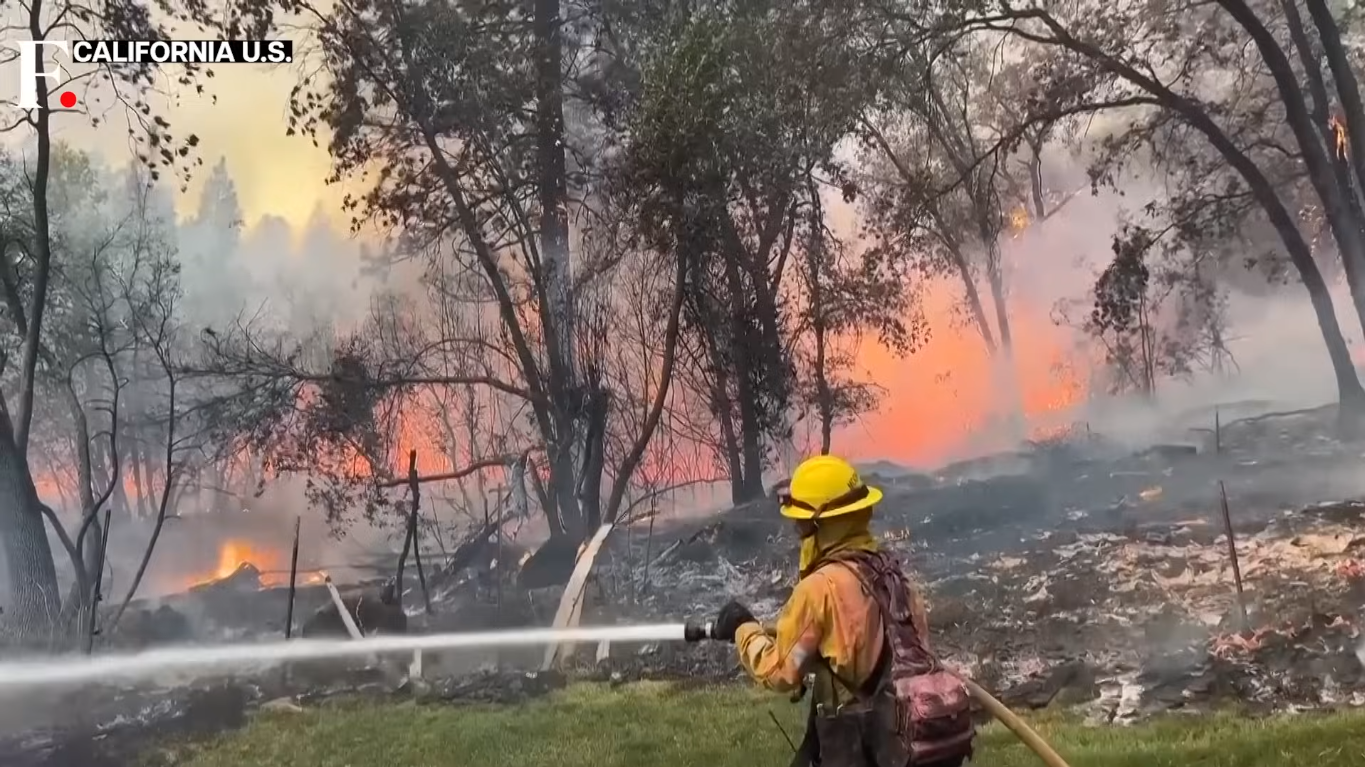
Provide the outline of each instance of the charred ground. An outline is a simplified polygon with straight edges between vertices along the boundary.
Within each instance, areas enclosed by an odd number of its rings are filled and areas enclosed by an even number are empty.
[[[1360,444],[1333,439],[1331,408],[1251,418],[1222,425],[1217,446],[1203,438],[1133,450],[1085,433],[929,474],[902,473],[868,476],[887,492],[875,521],[879,537],[911,566],[928,592],[936,645],[942,653],[1018,708],[1064,706],[1095,722],[1129,722],[1155,713],[1239,706],[1262,712],[1360,705],[1365,699],[1358,628],[1365,580],[1365,502],[1353,500],[1351,472],[1359,459]],[[438,702],[515,702],[538,696],[577,678],[624,682],[650,678],[722,683],[740,678],[730,650],[725,646],[639,645],[578,648],[562,671],[541,672],[541,650],[429,656],[423,680],[407,680],[396,662],[380,668],[314,663],[214,680],[166,680],[134,687],[56,691],[1,706],[6,730],[26,732],[5,742],[6,764],[35,764],[68,753],[129,754],[167,733],[200,733],[239,726],[250,708],[282,698],[307,704],[338,696]],[[794,538],[771,501],[761,500],[695,523],[642,522],[612,535],[587,590],[584,623],[676,620],[707,614],[729,596],[747,599],[761,616],[774,613],[794,584]],[[546,624],[563,587],[518,588],[519,573],[499,569],[486,551],[496,538],[469,540],[462,562],[435,564],[429,576],[434,612],[424,613],[413,573],[408,576],[408,631],[421,632]],[[231,578],[162,600],[138,604],[116,641],[126,647],[279,636],[286,589],[263,589],[246,567]],[[1219,509],[1219,481],[1227,490],[1251,625],[1239,632],[1233,576]],[[324,588],[299,588],[298,621],[328,612]],[[139,627],[178,626],[179,632],[138,634]],[[346,594],[372,594],[378,585],[346,588]]]

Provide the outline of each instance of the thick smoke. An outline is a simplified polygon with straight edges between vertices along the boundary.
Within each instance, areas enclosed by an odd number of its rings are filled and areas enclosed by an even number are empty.
[[[274,215],[246,221],[228,162],[220,161],[207,171],[197,200],[186,200],[177,216],[167,189],[154,187],[147,204],[164,221],[163,230],[180,268],[179,283],[184,295],[177,308],[184,332],[192,337],[242,323],[324,338],[352,327],[364,319],[376,280],[364,271],[367,242],[344,231],[318,206],[307,220],[296,225]],[[242,487],[218,488],[212,476],[200,476],[176,497],[139,594],[147,596],[179,590],[196,580],[220,576],[235,563],[228,561],[230,548],[263,570],[287,568],[294,516],[305,518],[301,564],[305,569],[355,561],[380,542],[373,534],[343,544],[330,537],[323,521],[309,511],[301,489],[295,482],[273,482],[259,496]],[[155,476],[151,487],[136,485],[126,455],[124,490],[140,518],[118,520],[111,530],[105,591],[109,599],[121,597],[146,546],[160,490],[161,478]],[[77,516],[68,461],[52,455],[53,462],[38,458],[38,484],[41,498],[69,523]],[[130,169],[113,167],[97,156],[91,158],[104,187],[117,190]],[[98,220],[85,227],[116,229],[121,216],[114,203],[88,214]],[[129,384],[123,397],[165,398],[161,391],[139,392],[137,384]],[[61,570],[67,569],[58,538],[49,533]]]
[[[1317,406],[1335,399],[1334,377],[1306,293],[1299,284],[1269,285],[1252,275],[1236,274],[1238,263],[1225,265],[1225,341],[1233,364],[1224,371],[1195,370],[1188,377],[1162,377],[1151,400],[1134,394],[1112,396],[1104,391],[1099,345],[1077,327],[1090,311],[1096,278],[1113,257],[1113,242],[1127,223],[1153,223],[1145,207],[1165,194],[1161,178],[1139,165],[1113,188],[1092,189],[1082,159],[1059,147],[1048,161],[1048,185],[1068,201],[1044,222],[1033,221],[1004,239],[1002,247],[1016,347],[1015,366],[1030,437],[1040,437],[1065,427],[1088,429],[1136,446],[1159,440],[1194,441],[1193,428],[1211,428],[1214,409],[1221,405],[1227,416]],[[882,408],[841,433],[835,445],[863,460],[889,460],[923,469],[1018,446],[1018,436],[1005,417],[1011,406],[1007,380],[992,366],[980,336],[961,314],[962,287],[955,279],[930,282],[922,292],[921,308],[929,315],[932,337],[921,351],[899,360],[865,340],[862,357],[868,376],[885,390]],[[1332,284],[1338,315],[1353,350],[1360,346],[1358,324],[1352,322],[1344,281]],[[834,213],[843,233],[858,233],[857,212],[846,205]]]
[[[1331,371],[1302,288],[1292,284],[1252,295],[1233,291],[1227,298],[1228,347],[1237,365],[1231,374],[1196,373],[1190,380],[1161,380],[1154,401],[1104,395],[1091,385],[1094,343],[1055,317],[1059,302],[1085,302],[1099,272],[1112,257],[1111,242],[1125,221],[1141,219],[1144,204],[1164,193],[1160,179],[1137,171],[1122,182],[1122,194],[1106,189],[1092,195],[1081,158],[1058,146],[1048,159],[1048,187],[1073,196],[1060,212],[1008,236],[1003,246],[1016,340],[1016,380],[1020,384],[1029,437],[1076,423],[1131,443],[1190,437],[1189,427],[1209,420],[1206,411],[1216,405],[1254,399],[1269,409],[1287,409],[1327,402],[1334,396]],[[184,124],[230,155],[222,169],[204,168],[192,193],[177,200],[177,234],[191,324],[209,328],[245,316],[295,330],[343,331],[363,321],[377,285],[396,292],[417,292],[416,280],[399,270],[380,274],[368,269],[361,248],[379,249],[374,237],[353,238],[333,215],[335,194],[320,185],[327,166],[325,152],[279,136],[278,126],[242,101],[249,92],[256,107],[276,102],[258,95],[272,93],[288,79],[244,72],[228,73],[238,85],[219,89],[230,103],[185,108]],[[897,360],[865,339],[860,358],[867,377],[883,388],[883,407],[836,435],[835,449],[863,460],[883,460],[923,468],[1017,446],[1020,435],[1009,419],[1008,383],[989,360],[978,336],[960,317],[958,284],[927,282],[920,305],[930,318],[933,339],[916,354]],[[271,507],[287,517],[305,508],[300,490],[288,484],[269,490],[268,499],[239,499],[243,508]],[[111,159],[125,156],[111,145],[111,133],[79,128],[63,138],[104,149]],[[830,213],[846,238],[860,237],[858,211],[831,199]],[[213,185],[219,172],[251,178],[234,208]],[[724,493],[695,488],[674,500],[681,506],[713,508],[724,503]],[[810,438],[798,423],[796,444],[785,452],[787,465],[805,450]],[[1357,326],[1338,308],[1344,330],[1358,344]],[[274,529],[268,535],[280,550],[287,535]],[[246,130],[252,139],[229,139],[227,130]],[[207,555],[196,551],[184,558],[202,565]],[[790,465],[775,468],[769,481],[780,479]],[[269,211],[288,211],[288,220]],[[156,562],[175,557],[164,551]],[[129,550],[140,548],[135,535]]]

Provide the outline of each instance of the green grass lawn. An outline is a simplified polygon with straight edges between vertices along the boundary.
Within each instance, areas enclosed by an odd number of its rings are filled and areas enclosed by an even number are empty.
[[[769,713],[774,714],[795,741],[800,738],[803,707],[748,688],[677,689],[663,683],[642,683],[614,689],[583,684],[521,707],[483,707],[401,704],[334,704],[301,712],[260,713],[246,729],[208,742],[165,748],[149,755],[149,763],[194,767],[769,767],[786,767],[791,750]],[[1230,715],[1179,718],[1135,727],[1088,727],[1057,717],[1034,718],[1032,723],[1074,767],[1259,767],[1341,767],[1365,765],[1365,713],[1344,713],[1254,720]],[[993,767],[1042,764],[1007,732],[994,724],[980,737],[976,764]]]

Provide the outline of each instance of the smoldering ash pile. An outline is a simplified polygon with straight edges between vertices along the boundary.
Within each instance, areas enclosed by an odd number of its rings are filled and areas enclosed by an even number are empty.
[[[686,630],[684,623],[625,626],[582,627],[561,629],[541,628],[479,632],[463,632],[410,636],[380,636],[358,639],[280,641],[263,643],[163,648],[137,653],[25,660],[0,663],[0,690],[59,684],[81,684],[119,679],[130,680],[149,678],[169,672],[200,672],[205,674],[289,662],[430,650],[442,650],[518,646],[545,646],[561,643],[684,641]]]

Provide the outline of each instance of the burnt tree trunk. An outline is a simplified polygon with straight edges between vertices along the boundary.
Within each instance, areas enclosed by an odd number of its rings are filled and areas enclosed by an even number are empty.
[[[408,476],[411,499],[411,506],[408,524],[408,535],[411,545],[415,564],[418,574],[425,612],[431,614],[432,608],[425,574],[420,554],[420,488],[416,463],[417,455],[416,450],[410,451],[409,472]],[[401,578],[397,585],[399,603],[401,607],[401,590],[402,586]]]
[[[584,452],[578,497],[585,528],[585,537],[597,529],[602,523],[602,479],[605,461],[605,451],[606,431],[610,405],[607,392],[598,385],[593,385],[587,400],[587,424],[584,441]]]
[[[9,622],[20,643],[46,638],[61,609],[55,565],[37,494],[26,456],[29,430],[33,415],[37,365],[51,264],[51,243],[47,196],[51,162],[50,111],[46,107],[50,89],[46,77],[35,77],[37,102],[42,106],[33,112],[37,145],[32,179],[33,253],[36,264],[31,304],[26,323],[18,407],[0,412],[0,491],[0,544],[4,551],[11,598],[6,611]],[[44,40],[47,30],[42,0],[34,0],[28,10],[30,40]],[[19,423],[10,421],[10,412],[18,413]]]
[[[3,544],[10,596],[3,612],[22,643],[47,640],[52,623],[58,618],[60,607],[56,571],[42,515],[40,503],[26,460],[17,448],[12,424],[7,413],[0,410],[0,540]]]
[[[999,251],[998,240],[984,245],[994,253],[988,258],[987,274],[999,337],[999,350],[1007,364],[1013,358],[1012,334],[1003,271],[1003,266],[1000,262],[1002,255]]]
[[[741,417],[741,456],[743,464],[743,474],[740,486],[740,503],[764,497],[764,489],[762,481],[763,455],[763,430],[758,411],[758,406],[751,386],[745,386],[739,402]]]
[[[954,266],[963,285],[969,310],[981,336],[989,354],[995,356],[997,348],[993,332],[989,324],[974,276],[960,242],[954,242],[947,246],[951,254]]]
[[[732,502],[737,504],[741,502],[743,483],[743,468],[740,457],[739,444],[732,413],[732,405],[728,393],[728,375],[718,362],[719,354],[711,353],[716,378],[710,397],[712,410],[716,416],[720,433],[720,442],[719,449],[723,456],[731,485]]]
[[[80,616],[84,619],[84,608],[92,598],[90,579],[98,552],[95,548],[85,548],[86,536],[93,532],[97,547],[99,537],[95,519],[98,513],[93,487],[94,464],[100,459],[99,444],[94,444],[90,437],[88,420],[75,392],[74,384],[68,379],[66,390],[66,398],[72,420],[74,432],[73,447],[77,462],[77,497],[80,514],[74,543],[68,551],[74,575],[74,581],[63,606],[59,631],[64,633],[72,616]],[[64,544],[71,539],[61,533],[58,521],[53,521]],[[81,624],[78,629],[85,630],[85,625]],[[55,513],[50,519],[56,520]]]
[[[577,495],[578,480],[576,462],[581,392],[578,387],[573,350],[575,313],[570,268],[567,177],[564,142],[562,17],[559,0],[534,0],[532,23],[535,42],[536,92],[536,149],[540,234],[541,308],[539,312],[549,371],[549,390],[554,427],[547,449],[550,472],[550,491],[558,508],[558,533],[580,541],[586,533]]]
[[[755,387],[756,374],[755,365],[761,365],[767,352],[753,348],[762,343],[749,325],[746,288],[738,261],[742,256],[736,250],[738,243],[732,242],[728,251],[722,254],[729,305],[729,361],[735,380],[735,396],[739,417],[739,442],[742,473],[735,489],[736,503],[742,503],[764,496],[761,478],[763,451],[763,425],[758,398],[762,395]]]
[[[1043,178],[1042,152],[1045,135],[1041,134],[1025,136],[1025,142],[1029,149],[1029,157],[1027,165],[1030,181],[1030,194],[1033,207],[1033,214],[1038,221],[1045,220],[1049,215]]]
[[[99,606],[103,600],[103,576],[107,559],[107,550],[112,514],[112,510],[105,508],[103,524],[96,533],[95,561],[95,568],[93,572],[93,585],[82,630],[84,652],[88,655],[93,651],[94,639],[99,632],[98,619]]]
[[[111,493],[110,504],[115,513],[122,519],[131,519],[133,515],[128,500],[123,473],[127,468],[119,466],[119,476],[113,478],[114,485]]]
[[[401,607],[403,602],[405,567],[413,540],[411,526],[411,511],[409,511],[408,520],[404,526],[404,539],[397,563],[395,574],[394,592],[395,604]]]
[[[403,597],[405,564],[410,550],[413,554],[415,563],[419,576],[419,582],[423,597],[425,610],[429,615],[432,610],[424,572],[420,558],[419,518],[420,500],[420,488],[416,464],[417,452],[413,449],[409,454],[408,480],[410,493],[410,503],[406,520],[404,541],[397,564],[395,578],[395,604],[401,609]]]
[[[813,175],[808,172],[807,177],[811,206],[809,216],[810,238],[806,251],[808,294],[811,329],[814,342],[814,369],[815,397],[820,429],[820,453],[827,456],[831,448],[833,423],[835,418],[834,397],[827,370],[827,318],[830,314],[825,304],[824,285],[824,248],[823,211]]]
[[[547,446],[548,487],[546,492],[552,500],[552,507],[546,509],[547,519],[550,525],[550,534],[580,540],[583,536],[583,520],[577,503],[574,454],[573,419],[561,413],[555,417],[555,442]]]
[[[130,466],[136,498],[137,515],[141,520],[152,516],[149,494],[151,488],[149,475],[145,470],[146,462],[145,458],[146,448],[140,439],[130,433],[125,440],[129,450]]]
[[[730,484],[732,504],[743,503],[748,492],[741,443],[742,424],[735,423],[739,402],[747,393],[743,380],[747,372],[744,359],[732,365],[728,361],[738,348],[730,336],[738,325],[725,313],[733,313],[733,307],[724,307],[694,287],[705,283],[706,278],[700,259],[690,266],[694,292],[688,294],[685,304],[705,362],[700,364],[707,375],[708,403],[719,430],[719,443],[714,446],[725,465]],[[733,380],[735,393],[731,394]]]

